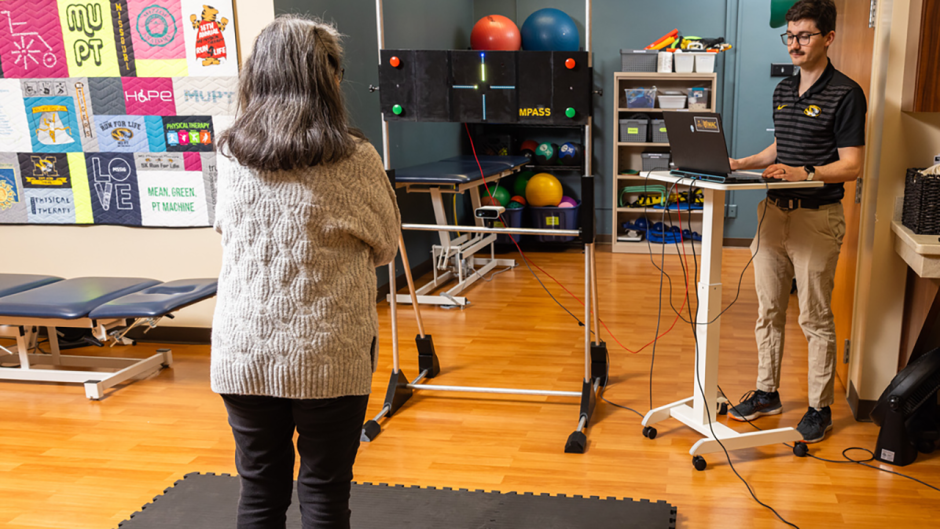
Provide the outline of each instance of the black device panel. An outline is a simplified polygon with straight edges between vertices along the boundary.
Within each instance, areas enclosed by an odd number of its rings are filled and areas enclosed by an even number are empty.
[[[555,111],[552,107],[552,52],[534,51],[522,51],[518,53],[517,69],[518,105],[518,122],[529,124],[554,124],[554,115]]]
[[[484,87],[481,78],[482,65],[480,52],[472,51],[451,51],[450,56],[451,76],[454,84],[450,88],[452,101],[451,116],[453,121],[458,122],[462,121],[472,123],[483,122],[483,112],[482,95]]]
[[[439,122],[451,122],[452,79],[449,64],[449,51],[443,50],[415,50],[415,106],[418,121]]]
[[[592,112],[592,73],[588,65],[588,52],[576,52],[438,50],[382,50],[379,71],[381,109],[387,121],[426,121],[558,125],[585,125]],[[565,114],[569,108],[575,112],[572,118]],[[576,63],[569,69],[566,63],[570,59]],[[400,107],[401,113],[394,114],[395,105]],[[392,58],[397,58],[398,66],[392,66]]]
[[[516,65],[517,53],[509,51],[491,51],[485,53],[484,61],[486,96],[486,118],[483,122],[512,123],[517,122],[517,84]]]
[[[592,109],[591,104],[592,77],[591,70],[588,66],[588,52],[559,52],[553,52],[551,61],[553,78],[552,116],[554,124],[586,125]],[[565,114],[568,108],[574,109],[575,115],[570,118]],[[569,69],[566,63],[570,59],[574,61],[574,67]]]
[[[381,50],[381,62],[379,66],[380,100],[380,107],[386,121],[416,121],[418,116],[416,106],[415,79],[416,54],[415,50]],[[394,105],[400,105],[402,109],[401,114],[397,115],[393,112]],[[398,58],[399,63],[398,67],[391,66],[392,57]]]

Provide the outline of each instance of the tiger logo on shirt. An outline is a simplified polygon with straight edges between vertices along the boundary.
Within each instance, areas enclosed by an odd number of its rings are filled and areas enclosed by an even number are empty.
[[[804,109],[804,114],[808,116],[813,118],[818,117],[821,113],[821,108],[815,105],[811,105]]]

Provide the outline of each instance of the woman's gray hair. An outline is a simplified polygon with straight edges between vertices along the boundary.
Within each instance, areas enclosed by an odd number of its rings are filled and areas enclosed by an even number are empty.
[[[233,126],[221,134],[218,142],[220,153],[233,156],[243,165],[261,171],[287,170],[337,162],[351,155],[365,137],[359,130],[349,126],[342,91],[338,82],[341,76],[343,53],[340,34],[333,25],[293,15],[279,16],[261,31],[239,76],[238,108]]]

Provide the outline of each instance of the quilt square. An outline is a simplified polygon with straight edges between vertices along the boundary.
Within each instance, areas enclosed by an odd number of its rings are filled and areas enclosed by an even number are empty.
[[[125,115],[121,116],[95,116],[97,127],[99,144],[101,152],[120,152],[124,153],[145,152],[149,150],[149,140],[144,116],[134,116]]]
[[[165,226],[170,227],[193,226],[208,226],[208,217],[207,204],[202,172],[193,171],[141,171],[138,175],[142,213],[142,222],[144,226]]]
[[[123,84],[120,78],[112,77],[92,77],[88,79],[92,103],[95,113],[103,115],[122,115],[127,114],[126,107],[124,103]]]
[[[172,78],[138,78],[126,77],[122,79],[123,89],[123,96],[127,115],[142,115],[171,116],[176,114],[176,110]]]
[[[141,217],[137,174],[134,154],[98,153],[86,155],[87,172],[88,176],[94,220],[95,224],[141,225]]]
[[[0,143],[2,150],[12,152],[27,152],[32,150],[31,135],[24,102],[21,92],[20,79],[0,79]]]
[[[3,3],[0,9],[0,64],[3,70],[3,76],[7,78],[23,78],[68,77],[68,69],[65,46],[59,20],[56,0],[18,0]]]
[[[72,98],[67,96],[56,96],[54,97],[32,97],[24,99],[31,136],[33,151],[41,153],[58,152],[81,152],[82,147]]]
[[[115,42],[110,0],[85,0],[80,3],[73,0],[58,0],[58,10],[62,33],[64,38],[69,75],[73,77],[83,77],[100,76],[117,77],[121,75],[117,60],[117,52]]]
[[[167,152],[210,152],[214,151],[215,139],[211,116],[167,116],[163,118]]]
[[[19,172],[19,164],[15,153],[0,153],[0,223],[21,224],[28,221],[22,187],[20,183]]]
[[[186,57],[182,10],[180,0],[127,0],[130,17],[135,56],[137,60],[170,59],[185,59]]]
[[[203,0],[181,0],[182,12],[185,19],[184,33],[189,76],[238,76],[238,61],[235,32],[233,4],[229,1],[208,3]]]

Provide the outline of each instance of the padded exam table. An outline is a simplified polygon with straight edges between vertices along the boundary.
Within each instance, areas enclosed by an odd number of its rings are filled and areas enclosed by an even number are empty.
[[[469,190],[474,211],[481,206],[480,187],[485,184],[493,185],[502,178],[513,174],[532,161],[526,156],[479,156],[479,166],[474,155],[464,155],[424,164],[395,170],[396,187],[403,188],[410,193],[427,193],[431,195],[436,225],[448,225],[443,202],[443,194],[461,194]],[[515,267],[517,262],[511,259],[495,259],[492,244],[496,241],[497,234],[464,234],[452,239],[450,232],[439,231],[440,244],[432,246],[433,279],[416,290],[418,304],[449,305],[465,306],[467,299],[458,295],[480,278],[497,266]],[[456,277],[458,283],[440,295],[428,295]],[[489,245],[490,249],[490,258],[475,258],[474,254]],[[410,304],[412,300],[409,294],[398,294],[397,302]],[[475,219],[478,226],[484,226],[482,219]]]
[[[163,317],[173,318],[172,312],[214,296],[217,288],[217,279],[190,279],[164,282],[143,278],[111,278],[89,277],[64,280],[53,276],[13,274],[0,274],[0,337],[15,338],[18,344],[13,350],[0,346],[0,366],[18,360],[19,367],[0,367],[0,380],[82,383],[88,399],[99,400],[106,389],[132,378],[143,376],[172,364],[171,350],[163,349],[145,359],[86,356],[60,354],[56,328],[90,328],[100,341],[112,340],[112,346],[117,343],[134,344],[125,334],[139,326],[155,327]],[[29,353],[32,348],[38,349],[38,327],[47,328],[51,354]]]

